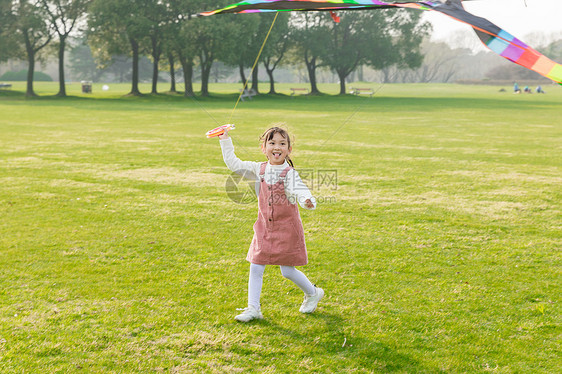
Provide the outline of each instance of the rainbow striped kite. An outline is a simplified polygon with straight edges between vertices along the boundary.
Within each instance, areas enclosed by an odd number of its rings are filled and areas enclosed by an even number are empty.
[[[466,11],[463,7],[460,0],[434,1],[390,1],[368,0],[247,0],[213,11],[199,13],[198,16],[208,16],[225,13],[247,13],[289,11],[325,11],[400,8],[408,8],[437,11],[469,25],[474,29],[481,40],[492,51],[513,62],[538,73],[557,83],[562,85],[562,65],[551,60],[537,51],[486,19],[474,15]]]

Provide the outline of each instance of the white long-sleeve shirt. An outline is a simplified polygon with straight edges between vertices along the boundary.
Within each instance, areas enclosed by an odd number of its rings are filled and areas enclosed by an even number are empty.
[[[232,139],[228,138],[220,141],[224,161],[228,168],[232,171],[243,176],[247,179],[256,180],[256,191],[259,196],[259,177],[261,162],[243,161],[238,158],[235,154]],[[287,174],[284,182],[286,196],[291,203],[298,202],[303,209],[308,209],[305,204],[306,200],[310,199],[315,206],[309,210],[316,209],[316,201],[312,194],[295,169],[291,169]],[[269,184],[274,184],[278,182],[282,171],[290,165],[286,161],[281,165],[271,165],[268,161],[265,171],[264,179]]]

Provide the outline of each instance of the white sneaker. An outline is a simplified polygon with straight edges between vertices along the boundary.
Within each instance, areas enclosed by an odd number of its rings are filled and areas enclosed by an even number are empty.
[[[234,319],[240,322],[247,322],[251,321],[255,319],[263,319],[263,316],[260,310],[258,310],[253,306],[250,305],[249,307],[242,309],[243,311],[242,313],[234,317],[236,318]]]
[[[317,306],[319,301],[323,298],[324,294],[324,290],[315,286],[316,292],[314,295],[307,295],[305,294],[304,300],[301,306],[299,311],[302,313],[310,313],[314,312]]]

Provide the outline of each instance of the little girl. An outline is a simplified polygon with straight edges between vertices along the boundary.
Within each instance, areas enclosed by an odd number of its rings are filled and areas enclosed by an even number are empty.
[[[260,300],[265,265],[279,265],[283,276],[294,282],[304,293],[304,300],[300,308],[300,313],[313,313],[325,292],[311,283],[305,275],[294,267],[308,264],[302,223],[296,202],[306,209],[316,209],[316,201],[293,167],[289,156],[292,150],[289,134],[282,128],[272,127],[263,134],[261,148],[269,161],[263,163],[247,161],[242,161],[236,157],[232,141],[227,132],[219,137],[225,163],[230,170],[256,181],[259,186],[258,204],[259,208],[257,220],[254,225],[254,234],[247,257],[250,263],[250,270],[248,290],[248,307],[234,319],[241,322],[248,322],[254,319],[262,319]]]

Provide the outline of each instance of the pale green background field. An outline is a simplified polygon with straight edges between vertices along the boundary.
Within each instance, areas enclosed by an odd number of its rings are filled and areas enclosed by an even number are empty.
[[[554,373],[561,367],[560,280],[562,153],[562,86],[546,86],[547,95],[514,95],[490,86],[369,84],[377,91],[375,97],[261,97],[240,104],[233,114],[238,85],[211,85],[212,98],[189,99],[169,96],[122,98],[129,86],[112,84],[106,93],[94,84],[94,95],[82,95],[78,83],[69,85],[70,99],[45,97],[56,92],[56,84],[36,84],[40,99],[22,100],[23,83],[0,95],[0,372],[180,372],[473,373]],[[266,270],[262,304],[265,320],[245,325],[234,322],[235,308],[245,307],[248,265],[245,258],[257,212],[256,203],[236,204],[224,190],[230,173],[224,165],[217,139],[205,139],[204,132],[231,119],[238,127],[232,133],[239,158],[262,161],[257,137],[271,124],[283,123],[294,135],[293,159],[297,168],[309,173],[312,192],[323,200],[315,212],[301,211],[311,263],[302,270],[328,294],[313,316],[297,312],[303,295],[272,266]],[[336,187],[318,178],[337,173]],[[288,96],[291,85],[279,85],[279,91]],[[339,88],[335,85],[320,88],[332,94]]]

